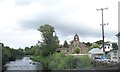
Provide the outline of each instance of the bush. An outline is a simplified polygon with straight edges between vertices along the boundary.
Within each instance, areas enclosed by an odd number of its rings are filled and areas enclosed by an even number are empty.
[[[47,69],[47,66],[49,61],[49,57],[45,57],[41,55],[37,56],[35,56],[31,57],[32,60],[38,62],[40,62],[42,65],[43,69]]]
[[[94,48],[99,48],[99,45],[97,43],[93,43],[90,47],[91,49]]]
[[[82,67],[91,67],[91,63],[92,59],[87,55],[82,55],[80,56],[80,60],[81,64],[80,62],[81,66]]]
[[[75,51],[75,53],[79,54],[80,52],[80,48],[76,48]]]
[[[73,69],[77,68],[78,64],[77,63],[77,58],[76,58],[73,56],[65,56],[64,54],[60,53],[55,53],[55,54],[51,56],[50,62],[48,66],[49,69],[56,70],[60,70],[69,69]]]

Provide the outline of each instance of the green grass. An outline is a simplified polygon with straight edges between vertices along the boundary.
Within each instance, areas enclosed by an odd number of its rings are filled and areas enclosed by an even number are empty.
[[[87,67],[91,67],[92,66],[91,63],[92,59],[87,55],[81,55],[80,57],[81,67],[85,67],[83,68]]]

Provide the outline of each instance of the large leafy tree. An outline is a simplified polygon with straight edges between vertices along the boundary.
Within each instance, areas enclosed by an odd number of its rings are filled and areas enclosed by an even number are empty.
[[[58,37],[57,37],[55,32],[54,27],[48,24],[44,24],[46,25],[41,25],[37,30],[41,32],[42,36],[43,42],[41,45],[41,51],[42,55],[47,56],[53,54],[59,46],[59,42]]]
[[[65,39],[63,46],[64,48],[68,48],[69,46],[66,40]]]

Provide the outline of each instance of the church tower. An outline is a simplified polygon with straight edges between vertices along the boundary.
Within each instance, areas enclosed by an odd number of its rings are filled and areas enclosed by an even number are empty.
[[[76,34],[75,33],[74,40],[75,41],[79,41],[79,36]]]
[[[74,47],[79,47],[80,46],[79,37],[76,33],[74,37]]]

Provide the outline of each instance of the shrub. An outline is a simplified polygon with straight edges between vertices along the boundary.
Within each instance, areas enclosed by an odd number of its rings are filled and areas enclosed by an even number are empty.
[[[65,56],[64,54],[60,53],[56,53],[49,58],[51,58],[49,63],[48,68],[52,70],[60,70],[69,69],[73,69],[77,67],[77,60],[75,59],[78,59],[72,56]]]
[[[91,63],[92,59],[87,55],[82,55],[81,57],[80,55],[80,60],[81,64],[80,62],[81,66],[82,67],[91,67]]]
[[[75,51],[75,53],[79,54],[80,52],[80,48],[76,48]]]

